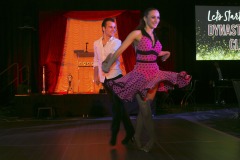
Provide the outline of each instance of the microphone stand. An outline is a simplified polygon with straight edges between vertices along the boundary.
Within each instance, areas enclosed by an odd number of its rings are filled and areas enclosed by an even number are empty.
[[[88,52],[87,48],[88,42],[86,42],[86,51],[84,52]]]

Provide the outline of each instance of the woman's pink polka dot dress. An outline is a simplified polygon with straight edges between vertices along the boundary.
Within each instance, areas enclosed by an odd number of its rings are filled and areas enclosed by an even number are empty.
[[[180,88],[187,86],[191,82],[191,77],[184,71],[179,73],[175,72],[158,70],[160,69],[157,63],[157,58],[162,49],[162,45],[158,39],[154,45],[152,45],[152,41],[150,37],[145,30],[142,30],[142,37],[137,46],[136,55],[136,64],[133,70],[122,77],[116,80],[109,80],[106,85],[111,89],[123,100],[127,102],[131,102],[135,97],[138,93],[142,98],[146,97],[148,90],[158,85],[158,91],[163,91],[172,90],[176,86]],[[156,35],[154,39],[157,39]]]

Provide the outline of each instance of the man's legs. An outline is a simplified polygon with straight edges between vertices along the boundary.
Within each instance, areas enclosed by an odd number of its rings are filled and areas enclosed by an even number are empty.
[[[123,124],[124,128],[125,128],[126,134],[125,138],[122,140],[122,144],[126,144],[133,138],[134,134],[134,128],[131,121],[127,111],[126,110],[123,102],[120,98],[115,95],[113,95],[114,99],[113,97],[113,103],[115,103],[117,107],[118,107],[117,112],[118,115],[115,117],[119,117],[120,115],[120,123],[122,120]]]
[[[113,93],[111,89],[108,88],[106,84],[108,80],[106,79],[103,85],[110,96],[111,99],[113,104],[112,107],[112,121],[111,128],[112,134],[110,142],[111,145],[115,145],[118,132],[119,132],[120,126],[121,121],[122,121],[126,132],[126,137],[122,140],[122,144],[127,144],[129,140],[131,140],[134,134],[134,128],[127,112],[124,106],[124,104],[122,100],[115,94]],[[121,75],[115,77],[114,80],[119,78],[123,76]]]
[[[115,96],[111,94],[112,102],[113,102],[112,107],[112,119],[111,130],[112,134],[111,132],[112,136],[111,134],[110,144],[112,145],[115,145],[116,143],[117,135],[119,131],[120,127],[121,117],[121,109],[119,105],[115,100],[116,98]]]
[[[113,95],[112,93],[112,103],[113,101],[112,114],[113,116],[111,128],[112,132],[112,137],[110,143],[111,145],[115,145],[116,143],[116,138],[120,128],[120,124],[122,120],[123,123],[123,127],[124,126],[126,132],[126,136],[125,137],[122,141],[122,144],[126,144],[133,138],[134,132],[134,128],[127,112],[124,106],[124,104],[122,100],[116,95]]]
[[[113,91],[109,89],[106,84],[108,80],[106,78],[103,84],[103,85],[106,90],[108,95],[109,95],[112,102],[112,117],[111,130],[111,134],[110,145],[114,146],[116,144],[117,136],[118,133],[120,128],[121,116],[121,109],[120,107],[122,103],[120,100],[118,102],[117,96],[112,92]],[[122,77],[122,75],[120,75],[113,79],[116,79]]]

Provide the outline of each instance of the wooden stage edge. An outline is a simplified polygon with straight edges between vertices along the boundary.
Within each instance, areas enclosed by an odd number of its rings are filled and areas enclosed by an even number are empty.
[[[14,100],[14,106],[18,117],[23,118],[39,117],[40,116],[49,116],[50,114],[48,110],[43,111],[43,109],[40,114],[38,109],[43,107],[52,108],[55,112],[55,117],[78,117],[87,116],[96,117],[111,116],[111,107],[112,103],[108,95],[104,93],[101,94],[21,94],[15,95]],[[137,105],[136,101],[131,103],[126,103],[125,106],[129,114],[137,114]]]

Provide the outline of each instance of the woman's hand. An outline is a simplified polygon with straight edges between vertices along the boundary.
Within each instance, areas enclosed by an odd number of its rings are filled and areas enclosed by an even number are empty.
[[[106,58],[102,63],[102,70],[104,73],[108,73],[110,70],[110,66],[108,64],[109,60],[112,58],[112,54],[109,54]]]
[[[161,51],[160,56],[162,56],[161,59],[163,62],[167,60],[170,56],[170,52],[168,51]]]
[[[104,73],[108,73],[110,70],[110,68],[107,62],[104,61],[102,64],[102,70]]]

